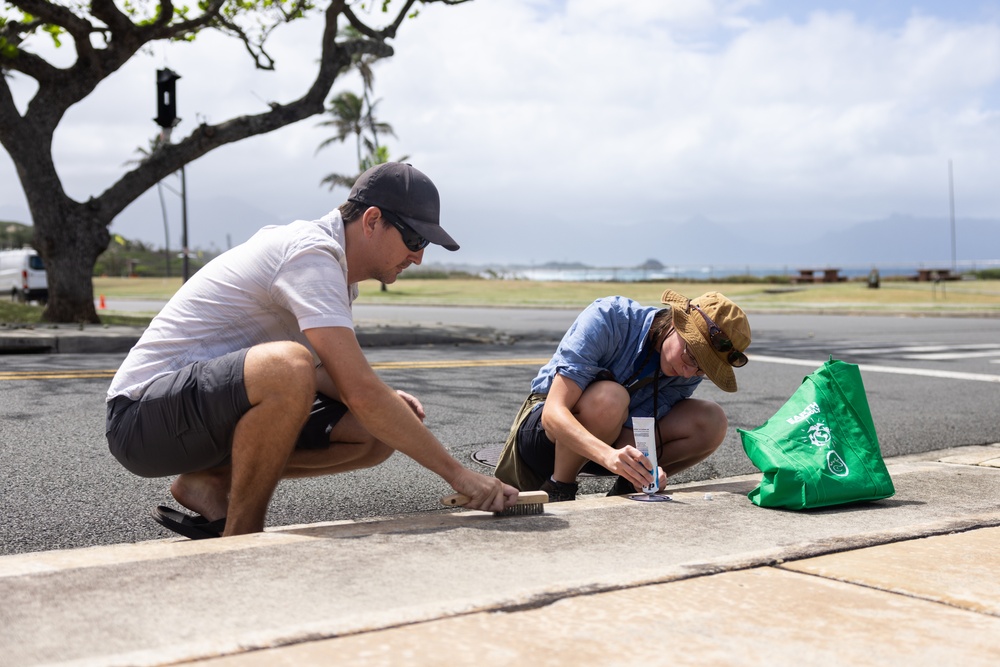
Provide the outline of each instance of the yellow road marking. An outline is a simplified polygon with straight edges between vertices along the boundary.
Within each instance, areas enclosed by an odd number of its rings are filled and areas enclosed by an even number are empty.
[[[80,370],[76,371],[72,370],[48,371],[22,371],[0,372],[0,381],[7,380],[59,379],[69,379],[110,378],[114,376],[116,370],[105,370]]]
[[[548,362],[550,358],[517,358],[513,359],[477,360],[454,360],[395,362],[377,362],[371,364],[372,368],[383,370],[412,369],[459,368],[474,367],[497,367],[506,366],[543,365]]]
[[[462,360],[376,362],[370,365],[377,370],[404,370],[518,366],[541,366],[548,362],[549,358],[516,358],[512,359]],[[88,379],[111,379],[116,372],[115,368],[94,370],[25,371],[0,372],[0,381],[33,380]]]

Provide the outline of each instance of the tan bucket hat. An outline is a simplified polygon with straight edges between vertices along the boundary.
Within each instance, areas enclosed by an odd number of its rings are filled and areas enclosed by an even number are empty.
[[[748,320],[743,310],[719,292],[708,292],[694,299],[690,299],[672,290],[665,290],[660,301],[672,307],[674,327],[686,342],[688,347],[706,376],[724,392],[737,392],[737,385],[733,367],[743,366],[747,361],[745,353],[751,342],[751,332]],[[717,327],[714,345],[712,339],[712,329],[708,319]]]

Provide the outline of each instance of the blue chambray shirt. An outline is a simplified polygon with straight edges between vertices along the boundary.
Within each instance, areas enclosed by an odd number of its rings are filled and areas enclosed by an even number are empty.
[[[539,372],[531,385],[531,393],[548,394],[556,373],[571,380],[585,390],[601,370],[610,370],[617,382],[623,382],[639,371],[636,381],[652,376],[659,363],[659,355],[653,352],[642,369],[636,368],[645,360],[647,336],[659,307],[645,307],[630,299],[618,295],[597,299],[579,315],[561,340],[553,357]],[[657,420],[661,418],[678,402],[691,396],[703,378],[696,376],[689,378],[660,376]],[[629,407],[629,418],[625,425],[631,429],[631,417],[653,416],[653,383],[648,383],[632,396]]]

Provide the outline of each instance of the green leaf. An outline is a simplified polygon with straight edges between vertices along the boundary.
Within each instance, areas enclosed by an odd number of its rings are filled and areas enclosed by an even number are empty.
[[[0,58],[9,59],[15,59],[18,53],[18,49],[15,45],[11,43],[5,38],[0,37]]]
[[[51,37],[55,46],[58,48],[62,45],[59,35],[65,32],[61,27],[56,25],[47,24],[43,26],[43,30],[48,33]]]

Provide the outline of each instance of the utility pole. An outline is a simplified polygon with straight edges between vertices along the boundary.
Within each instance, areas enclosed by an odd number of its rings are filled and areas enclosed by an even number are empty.
[[[186,186],[186,176],[185,167],[181,166],[181,173],[182,211],[182,245],[183,251],[182,268],[183,282],[186,282],[190,276],[189,265],[189,253],[188,236],[187,213]]]
[[[176,114],[176,81],[181,76],[167,68],[157,70],[157,117],[153,120],[163,128],[161,138],[163,143],[169,143],[172,130],[180,121]],[[189,256],[185,167],[181,166],[181,171],[182,229],[182,255],[183,277],[185,283],[190,276],[189,267]]]

